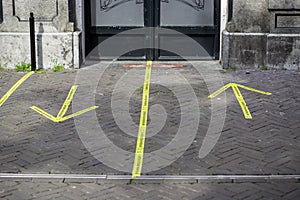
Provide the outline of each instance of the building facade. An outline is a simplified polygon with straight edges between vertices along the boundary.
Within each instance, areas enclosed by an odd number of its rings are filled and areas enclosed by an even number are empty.
[[[29,16],[32,11],[35,17],[37,63],[39,67],[50,68],[57,64],[72,68],[78,68],[90,51],[104,40],[124,31],[135,28],[150,27],[162,27],[176,30],[192,38],[204,48],[207,53],[193,52],[186,55],[194,60],[221,60],[224,68],[235,66],[239,68],[256,68],[260,66],[266,66],[270,68],[289,69],[298,69],[300,65],[300,0],[260,0],[256,1],[242,0],[126,0],[0,0],[0,65],[11,68],[21,62],[30,63]],[[122,59],[139,60],[151,59],[156,60],[176,60],[180,58],[175,54],[157,49],[150,50],[138,50],[124,55]],[[159,35],[150,39],[151,41],[159,44],[161,40],[168,41],[172,44],[183,45],[180,38],[176,38],[171,35]],[[145,39],[145,35],[141,33],[132,40],[125,38],[120,45],[128,45],[133,42]]]
[[[226,31],[223,32],[223,66],[225,67],[236,66],[244,68],[256,68],[260,66],[266,66],[270,68],[283,69],[299,69],[300,65],[300,0],[260,0],[256,1],[242,0],[233,0],[232,11],[232,17],[230,17],[227,26]]]

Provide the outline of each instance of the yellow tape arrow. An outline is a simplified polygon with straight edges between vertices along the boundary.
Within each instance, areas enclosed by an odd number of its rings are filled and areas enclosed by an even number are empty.
[[[250,91],[266,95],[272,95],[272,93],[268,92],[266,92],[248,87],[246,86],[235,83],[229,83],[213,93],[209,96],[207,97],[209,98],[213,98],[217,96],[226,90],[231,87],[232,88],[237,100],[238,101],[243,112],[245,118],[248,119],[252,119],[252,116],[250,111],[239,89],[239,87]]]
[[[35,106],[30,107],[38,113],[42,115],[52,121],[57,123],[65,121],[76,116],[78,116],[90,111],[98,108],[100,106],[94,106],[83,110],[70,115],[64,117],[71,103],[78,86],[72,86],[66,99],[57,116],[55,118],[54,116],[39,108]]]

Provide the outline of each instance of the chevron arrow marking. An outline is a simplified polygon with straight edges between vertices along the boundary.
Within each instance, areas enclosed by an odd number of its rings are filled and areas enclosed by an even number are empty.
[[[67,120],[72,118],[76,116],[78,116],[95,109],[99,108],[99,106],[94,106],[83,110],[70,115],[66,116],[65,115],[71,103],[78,86],[72,86],[66,99],[57,116],[55,118],[54,116],[39,108],[35,106],[32,106],[31,109],[42,115],[48,119],[54,122],[59,123]]]
[[[252,116],[250,111],[244,99],[240,90],[238,89],[240,88],[265,95],[272,95],[272,93],[268,92],[266,92],[252,88],[240,84],[234,83],[229,83],[213,93],[207,97],[209,98],[213,98],[217,96],[229,88],[232,88],[233,91],[237,100],[239,103],[244,115],[245,119],[252,119]]]

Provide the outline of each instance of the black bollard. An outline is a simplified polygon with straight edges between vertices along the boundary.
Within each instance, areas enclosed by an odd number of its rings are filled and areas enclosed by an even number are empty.
[[[35,43],[35,22],[33,13],[30,13],[29,24],[30,22],[30,39],[31,55],[31,71],[35,71],[36,69],[36,60]]]

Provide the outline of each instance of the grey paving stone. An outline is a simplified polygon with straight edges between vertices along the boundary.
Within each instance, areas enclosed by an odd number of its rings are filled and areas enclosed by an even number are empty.
[[[243,71],[231,72],[222,75],[224,82],[238,82],[251,87],[272,92],[273,96],[265,96],[240,89],[246,101],[253,116],[253,120],[245,120],[231,89],[227,90],[227,114],[224,128],[220,138],[214,148],[206,158],[199,159],[198,154],[210,121],[211,113],[211,104],[207,97],[207,89],[203,80],[196,71],[190,68],[184,68],[179,70],[155,69],[155,73],[162,73],[172,86],[176,83],[179,91],[186,95],[183,85],[177,84],[174,77],[175,71],[182,74],[193,88],[200,103],[201,113],[198,132],[193,143],[179,159],[170,165],[161,169],[147,174],[154,175],[160,174],[169,175],[244,174],[300,174],[300,142],[299,138],[300,126],[300,116],[299,75],[294,71],[254,71],[250,74],[246,75]],[[119,175],[124,173],[107,166],[95,158],[85,147],[80,139],[73,119],[57,124],[50,121],[29,108],[34,105],[56,116],[62,105],[71,87],[75,82],[77,71],[68,71],[60,73],[35,74],[20,86],[0,109],[0,172],[23,173],[77,173],[112,174]],[[117,82],[129,70],[114,66],[105,71],[96,89],[95,103],[101,107],[96,110],[98,122],[110,140],[117,146],[125,150],[134,152],[135,148],[136,138],[126,134],[116,124],[111,108],[112,93]],[[153,84],[150,91],[151,95],[149,105],[162,104],[168,115],[166,123],[160,133],[146,140],[145,152],[152,152],[165,146],[173,139],[180,124],[180,106],[178,101],[169,89]],[[258,185],[253,180],[253,184],[247,184],[237,183],[236,188],[250,187],[255,193],[252,199],[286,197],[292,200],[298,193],[299,185],[293,183],[294,191],[278,191],[279,186],[269,183]],[[0,99],[23,74],[12,71],[0,71]],[[142,91],[138,89],[129,101],[130,114],[135,124],[139,123]],[[143,197],[148,198],[155,194],[157,198],[165,197],[171,190],[163,187],[173,187],[172,183],[164,182],[161,187],[161,192],[154,192],[159,186],[154,187]],[[223,195],[205,195],[192,192],[192,197],[185,193],[179,198],[186,199],[199,198],[220,199]],[[80,86],[75,95],[83,98],[84,91],[89,89],[93,81],[86,76],[86,82]],[[5,190],[3,193],[0,188],[1,196],[12,199],[20,197],[16,190]],[[73,196],[47,192],[43,198],[50,198],[65,199]],[[251,199],[248,195],[249,191],[245,191],[240,194],[224,196],[224,198],[238,198]],[[100,193],[114,200],[113,192],[115,185]],[[90,190],[98,187],[97,183],[82,183],[91,186]],[[163,157],[167,160],[172,160],[173,154],[168,154]],[[97,199],[99,193],[95,192],[88,197]],[[68,188],[72,181],[68,181],[62,186]],[[34,190],[39,190],[35,187],[29,193],[33,199]],[[116,199],[129,198],[120,194]],[[66,114],[73,113],[71,107]],[[174,192],[170,197],[177,197]],[[121,188],[122,193],[128,191]],[[226,183],[220,183],[224,188]],[[189,190],[187,185],[183,190]],[[85,101],[81,106],[85,108]],[[91,72],[90,77],[95,76]],[[189,105],[188,101],[183,105]],[[44,181],[41,185],[47,185]],[[150,183],[143,183],[149,185],[154,185]],[[214,185],[215,190],[219,187]]]

